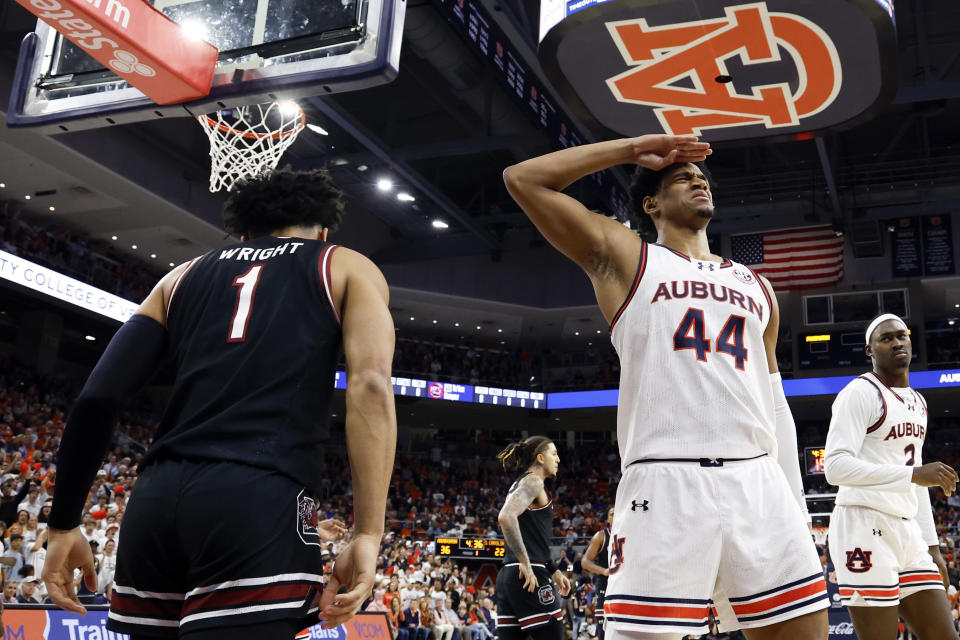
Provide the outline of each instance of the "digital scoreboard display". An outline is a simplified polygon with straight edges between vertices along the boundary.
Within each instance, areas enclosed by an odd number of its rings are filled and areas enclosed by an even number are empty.
[[[804,452],[806,475],[822,475],[825,473],[824,468],[824,463],[825,449],[822,447],[805,447]]]
[[[498,539],[466,538],[436,538],[435,542],[437,554],[444,557],[467,559],[477,558],[496,559],[504,559],[506,550],[505,541]]]

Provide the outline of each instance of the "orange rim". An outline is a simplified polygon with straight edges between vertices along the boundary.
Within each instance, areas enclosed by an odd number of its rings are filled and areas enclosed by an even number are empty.
[[[283,130],[269,134],[260,134],[250,131],[241,131],[223,123],[214,121],[209,115],[202,115],[211,127],[215,127],[226,134],[238,136],[248,139],[257,139],[270,138],[274,139],[283,138],[290,136],[302,129],[305,125],[305,114],[302,108],[298,108],[300,119],[299,124],[294,126],[288,130]]]

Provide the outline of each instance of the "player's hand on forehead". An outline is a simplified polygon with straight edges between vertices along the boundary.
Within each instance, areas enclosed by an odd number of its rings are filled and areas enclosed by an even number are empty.
[[[692,163],[704,161],[712,152],[709,142],[701,141],[697,136],[653,135],[646,135],[631,139],[635,163],[653,170],[659,170],[675,163]]]

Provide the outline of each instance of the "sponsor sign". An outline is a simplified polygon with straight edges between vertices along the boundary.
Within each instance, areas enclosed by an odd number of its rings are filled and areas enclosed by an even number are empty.
[[[3,612],[4,635],[2,640],[129,640],[129,635],[108,631],[106,625],[108,612],[104,610],[89,610],[85,617],[55,609],[18,609],[8,605]],[[348,622],[333,629],[325,630],[318,624],[301,633],[300,637],[318,640],[392,640],[386,614],[379,612],[361,612]]]
[[[84,617],[57,609],[17,609],[6,606],[3,612],[4,640],[130,640],[128,635],[111,632],[106,629],[107,610],[89,611]]]
[[[637,0],[598,1],[580,0],[566,3],[563,18],[544,35],[539,51],[540,63],[564,100],[600,134],[633,136],[648,133],[696,134],[714,141],[793,135],[847,126],[884,108],[895,92],[896,47],[894,26],[888,9],[873,0],[853,0],[841,4],[810,1],[778,0],[739,3],[734,0],[704,0],[693,5],[686,0],[662,0],[654,4]],[[556,19],[561,8],[552,3],[546,21]]]
[[[0,250],[0,278],[6,280],[106,317],[122,322],[126,321],[138,308],[137,304],[42,266],[9,253]]]
[[[142,0],[16,0],[25,8],[95,59],[159,104],[171,104],[204,97],[209,93],[218,53],[214,46],[198,38],[190,38],[180,26]]]

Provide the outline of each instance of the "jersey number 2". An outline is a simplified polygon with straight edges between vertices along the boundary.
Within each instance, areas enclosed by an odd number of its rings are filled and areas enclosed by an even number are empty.
[[[694,349],[698,361],[707,362],[707,355],[711,350],[711,341],[705,337],[706,330],[703,310],[695,308],[690,308],[679,324],[674,335],[674,350]],[[748,350],[744,345],[744,334],[745,320],[744,316],[730,315],[716,339],[716,352],[725,353],[734,358],[736,369],[743,370],[748,357]]]
[[[234,279],[232,286],[239,287],[232,319],[227,342],[241,342],[245,340],[256,289],[263,269],[263,265],[253,265],[249,270]]]

